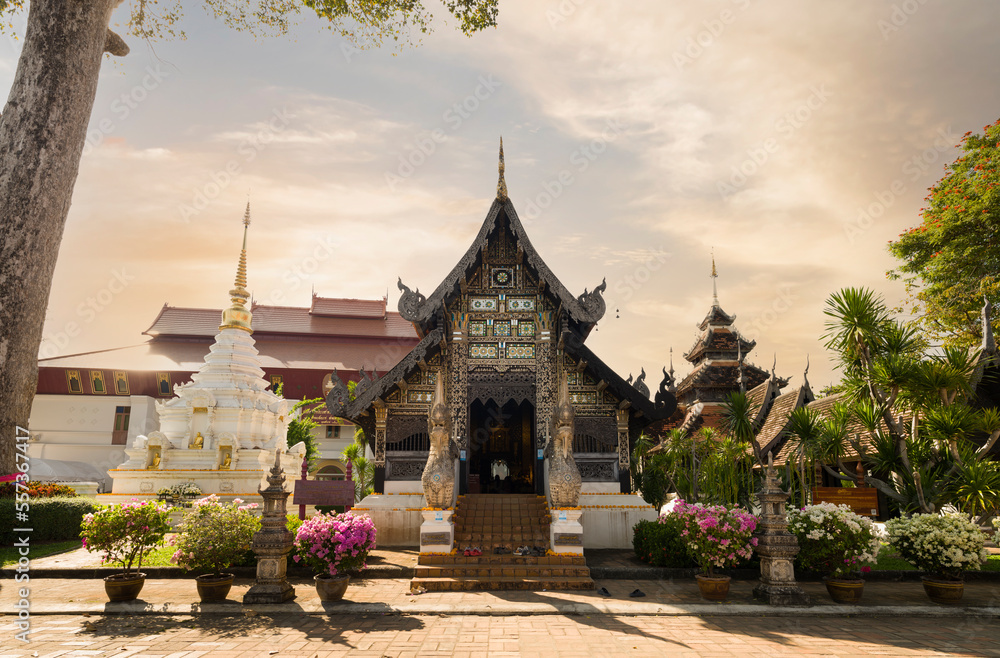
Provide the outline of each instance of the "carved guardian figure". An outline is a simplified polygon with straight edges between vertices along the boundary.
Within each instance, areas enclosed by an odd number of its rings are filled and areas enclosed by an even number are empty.
[[[444,393],[443,383],[444,377],[438,374],[435,395],[428,418],[428,429],[430,440],[429,456],[421,478],[423,491],[427,506],[440,509],[452,508],[454,497],[454,457],[449,434],[449,415]]]
[[[582,481],[580,473],[573,457],[574,419],[575,413],[569,398],[568,383],[565,373],[560,377],[560,398],[553,417],[553,435],[546,447],[546,455],[549,461],[548,484],[551,507],[559,508],[578,507]]]

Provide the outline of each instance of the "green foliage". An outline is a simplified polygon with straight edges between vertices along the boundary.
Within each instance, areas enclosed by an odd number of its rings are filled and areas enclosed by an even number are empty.
[[[680,534],[683,529],[683,523],[677,515],[667,514],[661,516],[659,521],[642,520],[633,527],[633,546],[636,557],[642,561],[657,567],[680,568],[690,568],[695,566],[695,562],[688,556],[686,545],[682,540]]]
[[[320,452],[316,443],[316,439],[312,432],[317,425],[312,418],[315,412],[323,402],[321,397],[297,402],[288,413],[291,415],[298,411],[298,416],[290,420],[286,436],[288,449],[299,443],[304,443],[306,447],[306,457],[311,471],[320,457]]]
[[[32,531],[30,541],[55,541],[73,539],[79,539],[82,520],[84,516],[95,511],[99,507],[94,500],[80,497],[74,498],[55,497],[32,499],[28,511]],[[16,521],[16,511],[24,511],[24,502],[17,503],[14,498],[2,498],[0,502],[0,544],[9,545],[18,541],[18,536],[13,532],[14,528],[23,527],[23,524]]]
[[[950,484],[948,497],[960,511],[972,517],[986,517],[1000,513],[1000,464],[992,460],[972,461],[960,465],[957,475]]]
[[[104,506],[84,516],[80,532],[84,547],[89,551],[103,551],[102,564],[110,562],[120,564],[124,573],[129,573],[135,564],[137,570],[141,568],[143,559],[153,548],[162,545],[166,534],[169,530],[169,510],[164,504],[146,500]]]
[[[979,354],[958,348],[947,348],[938,353],[926,354],[926,342],[914,328],[893,318],[881,298],[870,290],[848,288],[832,295],[827,304],[827,347],[834,351],[843,374],[850,405],[835,410],[835,418],[822,421],[801,410],[792,415],[792,432],[808,457],[832,465],[841,477],[853,481],[857,477],[838,460],[846,454],[860,454],[870,472],[869,483],[887,495],[899,511],[933,513],[952,501],[972,513],[993,505],[996,495],[989,466],[971,467],[972,462],[987,462],[989,448],[1000,436],[1000,411],[971,408],[969,379]],[[989,434],[984,444],[977,446],[971,440],[982,432]],[[916,424],[899,420],[904,414],[920,419]],[[864,440],[859,440],[857,426],[864,428]]]
[[[327,22],[331,30],[353,42],[359,48],[381,45],[387,38],[400,44],[413,43],[413,33],[424,34],[431,32],[434,15],[420,3],[409,0],[202,0],[201,4],[207,13],[232,29],[259,37],[286,34],[304,8]],[[191,4],[181,0],[127,0],[128,14],[126,29],[128,34],[150,40],[161,38],[186,38],[185,33],[178,26],[183,19],[185,6]],[[495,27],[498,13],[498,0],[441,0],[450,16],[457,20],[459,28],[467,37],[488,27]],[[0,15],[8,15],[24,7],[24,0],[0,0]]]
[[[946,166],[946,174],[930,191],[920,225],[906,231],[889,244],[889,251],[903,263],[889,273],[890,278],[902,278],[911,297],[910,304],[922,328],[932,337],[944,340],[946,345],[970,347],[980,344],[982,339],[980,312],[984,297],[996,302],[1000,299],[1000,251],[997,247],[996,237],[1000,228],[1000,175],[997,170],[1000,141],[1000,121],[984,127],[982,134],[966,133],[960,145],[962,152],[954,162]],[[995,310],[990,320],[996,330],[999,318]]]
[[[365,456],[365,449],[367,445],[363,430],[358,426],[355,431],[354,443],[348,445],[342,452],[342,459],[351,464],[353,480],[355,484],[355,502],[359,502],[374,491],[373,485],[374,481],[374,466]]]
[[[26,489],[17,487],[18,483],[12,482],[8,482],[0,483],[0,498],[14,498],[17,493],[27,493],[29,498],[71,497],[77,497],[77,494],[73,488],[69,486],[55,483],[49,483],[30,480],[26,485]]]
[[[648,459],[644,469],[640,472],[638,480],[639,484],[639,490],[642,496],[643,500],[654,507],[657,511],[665,504],[670,482],[665,470],[668,459],[666,455],[657,454]]]
[[[186,512],[171,543],[177,549],[170,560],[187,570],[209,570],[216,575],[221,575],[224,569],[235,563],[250,549],[253,536],[261,527],[261,523],[251,510],[257,507],[256,503],[244,505],[238,498],[228,504],[220,502],[214,494],[195,502],[191,510]]]

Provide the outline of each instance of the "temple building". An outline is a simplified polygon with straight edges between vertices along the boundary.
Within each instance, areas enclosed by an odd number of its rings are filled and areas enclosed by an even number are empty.
[[[669,375],[661,383],[652,401],[643,376],[632,384],[618,375],[584,344],[605,312],[604,283],[574,296],[546,265],[530,241],[506,192],[501,144],[498,192],[474,241],[444,280],[427,297],[400,282],[399,313],[414,326],[420,342],[389,371],[373,381],[361,381],[350,399],[344,382],[336,377],[326,399],[329,411],[363,427],[374,455],[376,493],[358,507],[372,514],[379,528],[380,543],[413,544],[420,521],[421,478],[429,453],[428,414],[438,380],[443,377],[451,438],[457,458],[457,494],[523,493],[545,495],[547,487],[545,448],[553,434],[552,423],[557,404],[559,378],[564,375],[576,420],[571,451],[582,479],[580,504],[584,509],[585,546],[600,545],[602,541],[631,545],[631,528],[639,517],[628,508],[645,508],[641,518],[655,518],[656,512],[630,491],[629,458],[636,439],[652,422],[669,417],[676,407]],[[620,502],[621,518],[598,523],[599,509]],[[412,513],[392,518],[390,511]]]

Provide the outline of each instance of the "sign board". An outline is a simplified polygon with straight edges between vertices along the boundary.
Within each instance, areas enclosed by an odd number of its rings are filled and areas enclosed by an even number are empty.
[[[355,491],[354,481],[312,480],[300,480],[294,482],[294,504],[299,505],[330,506],[344,506],[346,511],[354,505]]]
[[[559,511],[558,514],[558,521],[562,522],[566,522],[567,520],[567,515],[566,511]]]
[[[812,489],[812,498],[813,504],[824,503],[830,503],[849,506],[856,514],[874,517],[879,515],[877,489],[869,487],[858,488],[836,487],[819,487]]]
[[[439,522],[444,520],[443,519],[443,512],[441,511],[436,511],[435,514],[435,518],[434,520]]]
[[[553,543],[558,546],[582,546],[582,533],[555,533]]]
[[[452,543],[452,537],[450,532],[441,532],[439,533],[421,533],[420,538],[420,546],[433,546],[448,545]]]

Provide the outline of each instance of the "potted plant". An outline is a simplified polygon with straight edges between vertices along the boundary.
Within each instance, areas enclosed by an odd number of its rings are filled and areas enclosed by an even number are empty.
[[[922,579],[925,591],[933,602],[945,604],[957,603],[962,597],[964,591],[963,570],[978,570],[988,556],[982,531],[965,516],[956,514],[918,514],[910,517],[893,519],[886,523],[890,543],[898,553],[900,557],[925,573]]]
[[[681,535],[689,555],[699,566],[702,573],[695,574],[703,599],[717,601],[725,600],[729,592],[730,576],[716,575],[715,568],[723,568],[750,558],[758,540],[752,536],[757,526],[757,517],[742,509],[725,507],[721,505],[709,506],[687,503],[679,499],[671,513],[679,515],[683,524]]]
[[[339,601],[346,591],[351,573],[366,568],[367,554],[376,547],[376,527],[368,515],[357,515],[347,512],[342,514],[318,514],[303,522],[296,532],[294,543],[295,554],[292,559],[296,562],[305,562],[316,574],[315,581],[320,601]]]
[[[878,553],[880,543],[871,520],[856,514],[847,506],[830,503],[821,503],[787,511],[788,530],[796,536],[800,550],[796,559],[801,568],[825,574],[824,581],[831,598],[838,603],[857,603],[863,594],[864,582],[857,571],[868,572]]]
[[[106,506],[84,516],[81,525],[81,535],[84,547],[89,551],[103,551],[102,564],[113,563],[121,565],[122,572],[104,578],[105,588],[110,601],[133,601],[142,589],[146,575],[140,571],[143,559],[156,547],[161,545],[169,529],[169,509],[161,503],[149,500],[143,501],[133,500],[129,502]]]
[[[235,499],[230,504],[222,503],[214,494],[194,502],[191,509],[184,516],[171,543],[177,549],[170,560],[187,570],[204,570],[210,572],[196,576],[197,591],[202,602],[222,601],[226,599],[233,584],[234,574],[224,572],[228,567],[250,548],[254,533],[260,528],[260,521],[251,511],[257,507],[257,503],[243,504],[243,500]]]

